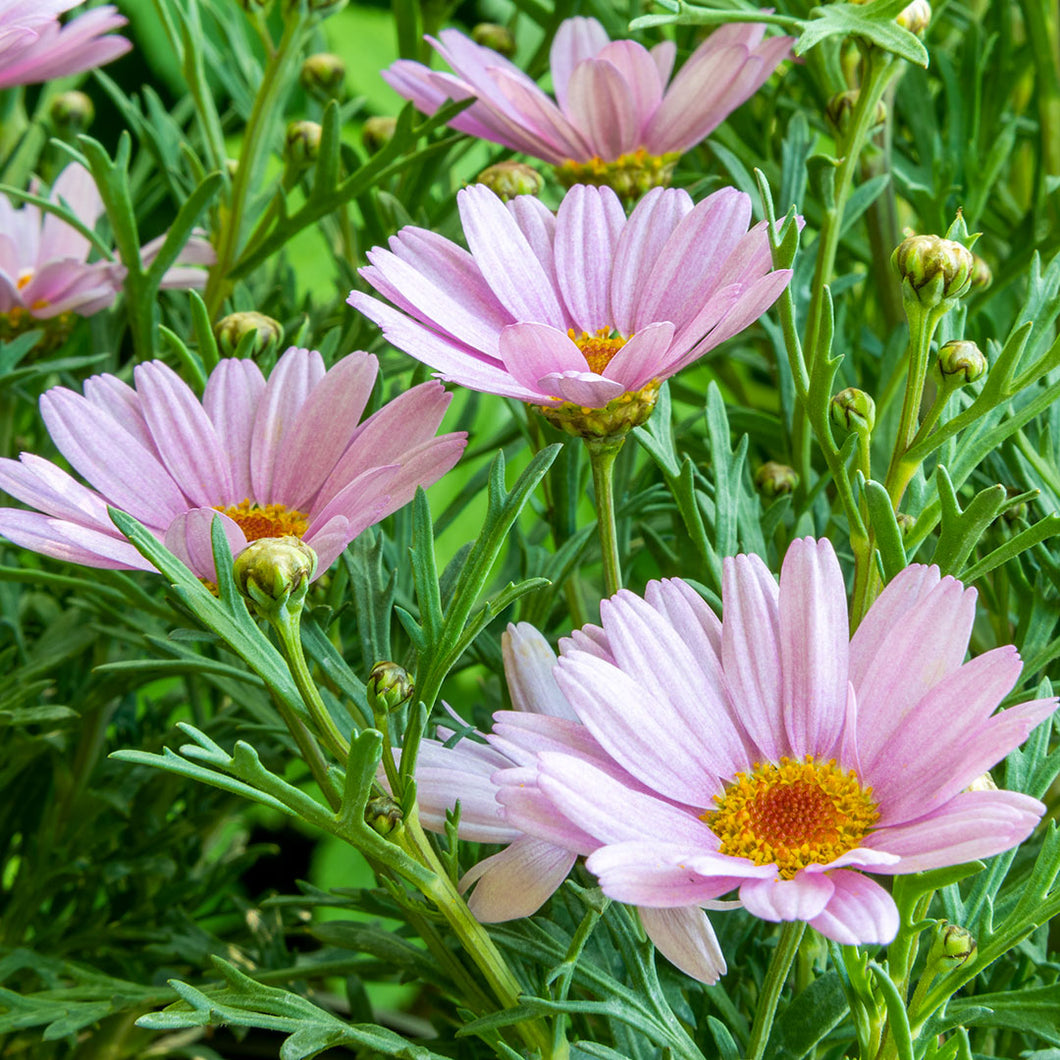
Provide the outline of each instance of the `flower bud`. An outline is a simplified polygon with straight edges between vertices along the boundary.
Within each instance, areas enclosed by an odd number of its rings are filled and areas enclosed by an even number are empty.
[[[475,182],[490,187],[504,202],[519,195],[539,195],[544,183],[541,174],[530,165],[515,161],[504,161],[491,166],[481,172]]]
[[[967,929],[954,924],[947,924],[942,930],[941,939],[942,956],[955,965],[964,964],[977,951],[977,942],[975,938]]]
[[[855,89],[834,94],[829,100],[826,106],[826,116],[837,131],[843,134],[848,130],[851,116],[859,98],[859,92]],[[876,104],[873,116],[873,125],[879,125],[886,121],[887,113],[886,103],[881,99]]]
[[[903,291],[924,305],[935,306],[946,300],[957,299],[969,289],[974,262],[971,251],[959,243],[933,235],[915,235],[901,242],[892,257],[892,263],[903,280]]]
[[[917,519],[908,513],[898,512],[895,517],[899,530],[903,538],[908,537],[916,525]]]
[[[362,139],[366,150],[375,154],[388,144],[395,134],[396,126],[396,119],[391,116],[380,116],[369,117],[364,123],[362,130]]]
[[[471,34],[472,39],[478,44],[488,48],[508,58],[512,57],[516,50],[516,42],[512,31],[505,26],[493,23],[483,22],[473,27]]]
[[[238,159],[230,158],[225,159],[225,170],[230,181],[234,179],[239,169],[239,163]]]
[[[295,168],[305,168],[315,162],[319,154],[322,131],[322,127],[316,122],[302,120],[289,123],[286,132],[284,155],[285,162]]]
[[[969,792],[978,791],[997,791],[998,787],[992,776],[989,772],[985,772],[976,778],[965,790]]]
[[[1021,500],[1002,511],[1001,518],[1006,522],[1012,524],[1018,523],[1026,519],[1028,511],[1028,507],[1026,501]],[[1022,491],[1014,487],[1010,486],[1006,488],[1007,497],[1012,498],[1019,497]]]
[[[971,288],[980,290],[988,288],[992,283],[993,280],[992,271],[986,261],[978,255],[973,252],[973,268],[971,278]]]
[[[858,388],[848,387],[834,395],[830,404],[830,413],[833,423],[849,431],[856,431],[860,433],[871,433],[875,425],[876,411],[875,402],[871,396]]]
[[[789,466],[773,461],[767,461],[760,466],[754,477],[754,484],[759,493],[766,499],[773,499],[783,495],[790,494],[797,486],[799,482],[799,477],[796,471]]]
[[[244,311],[230,314],[221,319],[216,326],[215,331],[220,348],[226,356],[233,356],[248,333],[253,333],[255,337],[250,346],[249,356],[255,358],[264,356],[279,344],[283,336],[283,329],[279,322],[261,313],[254,311]]]
[[[331,53],[318,53],[308,56],[301,67],[299,80],[301,85],[309,95],[323,103],[339,96],[344,82],[346,70],[343,60],[338,56]]]
[[[262,538],[250,543],[234,561],[233,574],[238,590],[264,615],[273,614],[290,606],[300,608],[317,564],[316,553],[296,536],[278,538]]]
[[[915,0],[900,11],[896,18],[897,24],[917,36],[922,36],[930,23],[932,16],[932,9],[928,0]]]
[[[370,799],[366,805],[364,817],[367,824],[380,835],[388,835],[401,825],[404,817],[400,807],[391,796],[379,796]]]
[[[94,105],[90,97],[81,91],[71,90],[60,94],[52,100],[49,109],[49,116],[58,134],[65,139],[72,139],[90,127],[95,117]]]
[[[953,340],[944,344],[939,350],[937,365],[944,384],[948,387],[956,389],[981,378],[986,373],[988,366],[986,359],[975,342],[968,340]]]
[[[411,698],[415,690],[414,680],[408,672],[398,664],[390,661],[376,662],[371,671],[367,685],[367,696],[374,715],[388,713],[398,708]]]

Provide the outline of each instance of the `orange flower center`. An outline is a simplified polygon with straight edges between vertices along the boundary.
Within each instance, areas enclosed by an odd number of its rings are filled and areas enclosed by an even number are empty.
[[[17,288],[21,291],[31,282],[34,276],[34,271],[32,268],[28,268],[21,271],[17,280]]]
[[[737,773],[723,794],[715,797],[716,809],[705,811],[700,817],[721,840],[720,852],[733,856],[744,857],[759,865],[777,864],[780,877],[788,880],[809,864],[826,864],[858,846],[880,815],[870,788],[862,788],[854,770],[844,773],[833,759],[820,763],[809,754],[800,762],[782,756],[780,763],[757,763],[750,773]]]
[[[606,367],[628,340],[621,336],[611,337],[611,328],[601,328],[591,335],[585,331],[578,335],[573,328],[568,330],[568,335],[581,351],[591,371],[601,375]]]
[[[249,499],[245,499],[240,504],[227,506],[215,506],[215,509],[230,517],[240,527],[249,543],[263,538],[293,536],[301,538],[308,528],[308,516],[300,511],[278,504],[259,505]]]

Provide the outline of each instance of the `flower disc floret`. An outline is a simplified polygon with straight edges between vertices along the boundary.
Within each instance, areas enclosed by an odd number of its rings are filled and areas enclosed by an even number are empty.
[[[782,755],[779,763],[757,763],[750,772],[738,772],[722,794],[715,796],[716,809],[703,812],[701,818],[721,840],[720,853],[736,857],[745,857],[758,865],[777,864],[781,879],[790,879],[809,864],[828,864],[858,846],[880,815],[869,788],[863,789],[854,770],[842,771],[833,759],[819,761],[807,754],[801,762]]]
[[[308,529],[309,519],[307,514],[282,504],[274,503],[260,505],[247,498],[237,505],[215,506],[215,510],[222,512],[236,523],[242,531],[248,543],[265,538],[302,537]]]

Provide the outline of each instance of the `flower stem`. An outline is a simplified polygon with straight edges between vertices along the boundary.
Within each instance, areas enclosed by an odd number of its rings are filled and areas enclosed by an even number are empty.
[[[622,588],[621,565],[618,549],[613,488],[613,471],[615,460],[624,442],[624,437],[601,439],[586,439],[593,479],[603,569],[604,591],[605,598],[612,596]]]
[[[785,923],[765,977],[748,1046],[748,1060],[762,1060],[769,1040],[781,992],[807,926],[804,921],[790,921]]]

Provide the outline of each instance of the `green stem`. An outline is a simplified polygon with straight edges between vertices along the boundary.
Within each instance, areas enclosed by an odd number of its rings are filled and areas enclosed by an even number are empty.
[[[807,926],[804,921],[790,921],[785,923],[765,976],[748,1045],[748,1060],[762,1060],[769,1040],[781,992]]]
[[[615,460],[624,442],[624,436],[616,440],[612,438],[602,440],[586,439],[593,479],[598,527],[603,567],[604,597],[611,597],[622,588],[621,565],[618,548],[613,487],[613,472]]]

